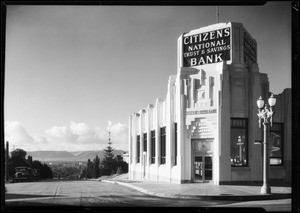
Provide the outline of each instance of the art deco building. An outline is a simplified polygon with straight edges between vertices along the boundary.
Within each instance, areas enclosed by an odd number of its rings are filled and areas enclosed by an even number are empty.
[[[257,44],[255,40],[240,23],[229,22],[216,24],[193,30],[180,36],[178,40],[177,74],[169,77],[167,94],[165,100],[157,99],[155,103],[129,116],[129,178],[133,180],[144,179],[177,183],[210,181],[216,184],[244,184],[262,181],[262,159],[263,153],[261,144],[263,131],[258,127],[258,110],[256,102],[261,95],[266,101],[270,96],[268,76],[259,71],[257,59]],[[270,180],[291,183],[291,89],[286,89],[280,94],[275,94],[277,101],[275,108],[276,112],[270,132]]]

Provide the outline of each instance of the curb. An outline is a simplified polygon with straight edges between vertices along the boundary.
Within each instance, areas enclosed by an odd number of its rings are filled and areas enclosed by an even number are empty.
[[[245,196],[237,195],[221,195],[223,194],[217,195],[186,195],[178,194],[158,193],[154,192],[135,186],[131,184],[117,181],[106,180],[102,180],[102,182],[116,184],[125,186],[148,195],[161,197],[168,198],[192,199],[207,200],[222,200],[243,201],[247,201],[264,200],[268,200],[285,199],[290,198],[292,197],[290,193],[288,194],[273,194],[263,195],[259,194],[255,195],[243,195]]]

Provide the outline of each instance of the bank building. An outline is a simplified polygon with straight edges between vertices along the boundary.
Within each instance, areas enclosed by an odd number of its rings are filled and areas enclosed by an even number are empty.
[[[260,96],[266,101],[270,96],[268,75],[259,71],[256,41],[244,27],[241,23],[228,22],[216,24],[193,30],[180,36],[177,43],[177,71],[168,78],[166,99],[158,99],[152,104],[129,116],[129,180],[144,180],[162,181],[175,183],[204,182],[211,182],[216,185],[223,184],[245,184],[258,183],[262,181],[263,165],[263,156],[262,145],[263,131],[258,124],[258,108],[256,102]],[[273,94],[276,98],[275,113],[273,117],[273,124],[269,132],[270,168],[269,177],[271,182],[291,183],[292,152],[291,131],[291,88],[285,90],[280,94]]]

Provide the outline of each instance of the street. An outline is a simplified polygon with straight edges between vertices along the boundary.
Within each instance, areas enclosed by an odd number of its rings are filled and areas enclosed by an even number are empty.
[[[135,207],[136,206],[150,206],[154,207],[169,206],[191,206],[196,207],[216,205],[218,202],[213,202],[193,200],[188,200],[165,198],[150,196],[126,187],[115,184],[100,182],[102,181],[50,181],[48,182],[45,181],[41,182],[35,182],[6,184],[7,189],[6,200],[7,205],[55,205],[90,206],[114,206],[118,207],[129,206]],[[227,201],[224,203],[231,203]]]
[[[48,181],[21,183],[16,183],[6,184],[6,190],[5,203],[8,207],[35,206],[68,206],[91,207],[173,207],[226,207],[232,205],[232,207],[260,207],[259,203],[262,202],[263,207],[267,206],[272,208],[266,209],[269,211],[278,209],[275,204],[279,204],[280,208],[280,211],[289,211],[291,207],[291,199],[254,202],[244,202],[239,205],[239,202],[233,201],[226,201],[214,200],[206,201],[194,199],[186,199],[164,198],[147,195],[127,187],[116,184],[106,183],[99,181],[85,181],[81,180],[75,181],[68,180],[62,181],[55,181],[52,180]]]

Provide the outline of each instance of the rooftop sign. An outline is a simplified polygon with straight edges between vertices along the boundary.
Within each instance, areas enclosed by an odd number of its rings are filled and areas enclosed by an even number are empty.
[[[258,62],[257,61],[257,52],[256,41],[253,39],[251,37],[245,30],[244,33],[244,61],[246,64],[250,64]]]
[[[230,51],[231,47],[230,40],[230,27],[220,29],[207,32],[189,35],[184,35],[183,40],[183,66],[188,67],[201,65],[215,63],[220,62],[224,60],[230,60]]]

